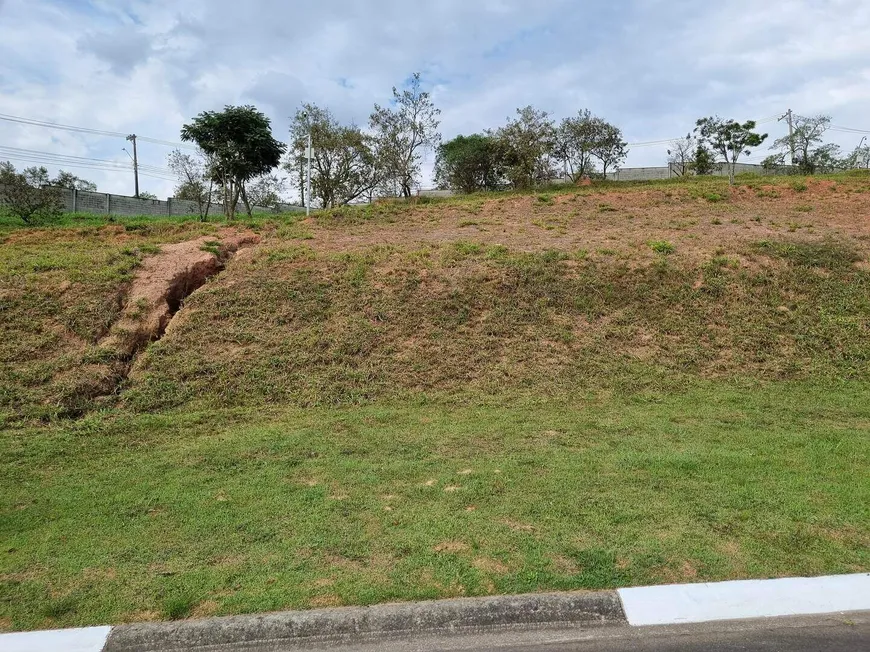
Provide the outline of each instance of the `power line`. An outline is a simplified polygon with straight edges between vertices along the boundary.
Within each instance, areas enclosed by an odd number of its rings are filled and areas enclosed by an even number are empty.
[[[58,154],[4,146],[0,146],[0,157],[23,162],[56,165],[66,167],[104,171],[129,173],[132,169],[132,165],[123,162]],[[144,166],[147,168],[141,173],[152,178],[175,181],[176,177],[167,169],[154,166]]]
[[[128,134],[118,132],[95,129],[86,127],[67,125],[46,121],[5,114],[0,114],[0,120],[24,125],[94,135],[109,137],[126,138]],[[139,139],[150,143],[167,146],[195,150],[195,146],[188,144],[175,142],[141,136],[138,136]]]

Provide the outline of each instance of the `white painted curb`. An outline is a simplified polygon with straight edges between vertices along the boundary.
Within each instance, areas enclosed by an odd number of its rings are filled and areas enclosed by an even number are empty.
[[[721,620],[748,619],[796,615],[811,615],[841,612],[870,610],[870,573],[810,578],[793,578],[770,580],[755,580],[685,585],[677,585],[622,589],[618,590],[629,625],[636,626],[708,622]]]
[[[17,633],[0,635],[0,652],[101,652],[112,629],[110,626]]]

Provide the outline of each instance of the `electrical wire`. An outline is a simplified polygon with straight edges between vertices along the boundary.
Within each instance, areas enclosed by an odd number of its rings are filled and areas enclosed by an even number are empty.
[[[109,131],[77,126],[67,125],[41,120],[27,118],[0,113],[0,120],[24,125],[94,135],[109,137],[125,138],[129,135],[119,132]],[[198,148],[190,144],[181,143],[137,135],[137,140],[150,143],[172,147],[194,150]]]

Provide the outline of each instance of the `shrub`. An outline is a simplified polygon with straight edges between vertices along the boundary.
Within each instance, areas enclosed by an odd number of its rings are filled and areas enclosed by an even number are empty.
[[[666,255],[672,255],[675,251],[675,246],[671,243],[667,241],[653,241],[648,243],[652,250],[659,254]]]

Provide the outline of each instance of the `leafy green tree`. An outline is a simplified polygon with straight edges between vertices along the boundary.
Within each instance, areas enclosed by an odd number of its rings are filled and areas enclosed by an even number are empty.
[[[527,189],[554,178],[557,174],[553,166],[553,158],[556,147],[556,135],[554,123],[547,112],[537,110],[531,106],[517,109],[517,118],[508,120],[507,124],[492,134],[502,151],[504,158],[506,176],[514,188]]]
[[[348,204],[366,195],[379,183],[382,172],[378,167],[374,149],[374,138],[363,133],[356,125],[342,125],[329,110],[313,104],[304,104],[297,112],[291,123],[291,156],[284,168],[292,174],[299,172],[300,192],[304,201],[307,139],[310,131],[312,142],[312,195],[319,199],[321,206],[325,208]]]
[[[143,191],[139,193],[139,198],[142,199],[152,200],[156,200],[158,199],[157,195],[151,192],[147,191]]]
[[[606,179],[608,168],[618,169],[627,156],[627,143],[623,140],[623,136],[621,130],[615,126],[601,120],[598,124],[598,135],[591,153],[602,163],[602,175]]]
[[[81,191],[97,192],[97,184],[88,180],[79,177],[66,171],[60,170],[55,178],[50,181],[50,185]]]
[[[60,216],[63,206],[59,188],[46,185],[42,183],[47,175],[45,168],[28,168],[19,174],[14,166],[8,161],[0,164],[0,203],[7,212],[27,225],[34,225],[55,220]]]
[[[183,126],[180,136],[184,142],[195,142],[211,162],[209,172],[222,191],[225,215],[230,219],[234,219],[239,199],[247,181],[269,173],[280,164],[287,146],[275,139],[272,134],[270,120],[253,106],[226,106],[222,112],[207,111],[200,113],[191,123]]]
[[[557,159],[562,162],[567,176],[574,182],[594,172],[594,150],[602,135],[601,131],[604,121],[597,118],[587,109],[579,111],[577,116],[563,119],[555,133],[555,149],[554,153]]]
[[[695,174],[701,176],[708,176],[713,174],[717,166],[715,159],[715,154],[702,142],[698,142],[695,151],[692,163],[692,168]]]
[[[751,120],[742,124],[732,119],[724,120],[716,115],[711,117],[702,118],[697,121],[695,131],[712,149],[716,153],[721,156],[728,166],[729,174],[729,183],[733,186],[737,162],[742,155],[749,156],[751,152],[750,148],[759,146],[767,139],[768,134],[759,134],[753,131],[756,127],[756,122]]]
[[[502,186],[504,177],[503,153],[496,139],[489,135],[474,134],[469,136],[460,136],[440,145],[437,150],[435,169],[435,180],[439,187],[449,189],[468,194],[479,191],[492,191]]]
[[[407,88],[400,93],[394,86],[392,107],[383,107],[376,104],[370,118],[369,126],[374,135],[375,143],[374,149],[382,179],[389,185],[394,184],[402,196],[410,198],[415,183],[420,174],[420,166],[423,152],[436,146],[440,142],[439,121],[440,110],[434,106],[430,94],[421,90],[420,73],[414,73]]]

